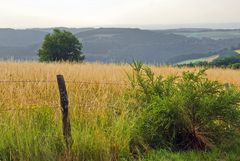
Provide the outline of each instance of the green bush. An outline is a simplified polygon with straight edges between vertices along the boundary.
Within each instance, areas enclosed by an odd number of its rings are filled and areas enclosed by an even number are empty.
[[[240,69],[240,63],[236,63],[234,64],[233,64],[229,67],[232,69]]]
[[[236,135],[238,135],[240,122],[240,112],[239,108],[240,98],[240,92],[232,85],[226,86],[214,81],[208,80],[205,76],[205,69],[195,73],[193,72],[184,72],[181,77],[171,76],[164,79],[162,76],[156,76],[149,67],[145,67],[140,63],[136,62],[132,65],[134,72],[131,80],[133,89],[132,95],[135,101],[134,106],[139,109],[139,118],[136,124],[130,147],[135,151],[147,146],[153,148],[164,148],[172,150],[180,150],[199,149],[203,150],[210,149],[217,145],[219,145],[230,139]]]

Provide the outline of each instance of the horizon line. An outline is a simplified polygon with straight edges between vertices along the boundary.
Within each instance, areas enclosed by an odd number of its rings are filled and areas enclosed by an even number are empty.
[[[61,28],[72,28],[70,29],[91,28],[95,29],[102,28],[135,28],[139,29],[156,30],[176,29],[219,29],[240,29],[240,22],[235,22],[231,23],[199,23],[179,24],[139,24],[133,25],[129,24],[125,24],[107,25],[100,25],[90,26],[92,25],[86,26],[61,26],[43,26],[23,27],[0,27],[0,29],[14,29],[18,30],[37,29],[42,29]]]

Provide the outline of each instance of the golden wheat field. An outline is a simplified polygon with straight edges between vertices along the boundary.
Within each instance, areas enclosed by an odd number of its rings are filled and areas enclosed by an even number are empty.
[[[25,80],[52,81],[56,79],[56,74],[63,74],[67,82],[68,81],[80,81],[100,83],[109,82],[122,83],[126,83],[128,80],[126,74],[127,73],[131,72],[131,68],[129,64],[112,64],[90,63],[84,63],[80,64],[76,63],[43,63],[27,61],[26,62],[22,61],[18,62],[14,61],[2,61],[0,64],[1,73],[0,78],[1,81],[6,80]],[[207,77],[213,80],[217,80],[223,82],[234,83],[232,84],[240,85],[240,71],[236,70],[215,68],[207,70]],[[164,76],[174,74],[180,74],[184,71],[190,71],[199,70],[199,68],[181,68],[166,66],[150,66],[156,74],[161,74]]]
[[[56,75],[60,73],[64,75],[70,97],[71,103],[75,106],[103,106],[110,101],[114,102],[114,98],[117,102],[116,96],[121,95],[122,91],[127,89],[129,82],[127,74],[131,74],[131,66],[127,64],[118,64],[120,65],[112,64],[90,63],[76,64],[78,63],[49,63],[27,62],[16,62],[10,61],[4,62],[3,60],[0,64],[1,73],[0,76],[0,103],[2,107],[7,108],[21,107],[26,106],[43,105],[58,106],[58,92],[56,80]],[[216,69],[207,69],[207,77],[213,80],[217,80],[224,83],[231,83],[240,86],[240,71],[227,69]],[[151,66],[151,67],[155,73],[165,76],[175,74],[179,75],[184,71],[196,71],[200,69],[196,68],[179,68],[167,66]]]

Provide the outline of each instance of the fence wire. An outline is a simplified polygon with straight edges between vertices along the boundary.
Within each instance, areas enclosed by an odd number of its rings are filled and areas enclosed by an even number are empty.
[[[99,85],[109,85],[124,86],[128,86],[128,84],[126,83],[110,82],[95,82],[79,81],[65,81],[65,83],[74,84],[84,84]],[[35,80],[37,81],[33,80],[35,81],[31,80],[0,80],[0,83],[4,84],[5,82],[5,84],[18,83],[31,83],[35,84],[40,83],[57,83],[57,81],[41,81]]]
[[[34,111],[42,109],[44,108],[40,108],[38,107],[39,108],[33,107],[31,108],[11,108],[1,109],[0,107],[0,114],[6,112],[17,112],[24,111],[22,112],[27,111]],[[109,105],[78,105],[78,107],[89,108],[103,108]],[[48,107],[47,109],[45,106],[44,109],[58,110],[61,110],[60,106],[59,109],[58,108]],[[79,108],[74,107],[76,108],[71,108],[71,110],[75,110]]]
[[[126,83],[110,82],[96,82],[78,81],[65,81],[66,84],[75,84],[98,85],[106,85],[123,86],[128,86],[130,85]],[[57,86],[57,81],[49,80],[48,81],[44,80],[40,81],[42,80],[0,80],[0,84],[4,84],[19,83],[25,83],[38,84],[46,83],[44,84],[51,83],[56,83]],[[30,111],[39,110],[40,108],[33,107],[31,108],[13,108],[1,109],[0,107],[0,113],[6,112],[17,111]],[[97,105],[89,105],[83,104],[85,105],[77,105],[80,107],[85,107],[90,108],[94,107],[95,108],[105,107],[107,106]],[[89,91],[85,89],[84,89],[80,91]],[[54,108],[49,108],[52,109],[56,109]]]
[[[9,108],[5,109],[0,109],[0,113],[7,112],[20,111],[31,111],[38,110],[41,108]],[[50,109],[55,109],[53,108],[47,108]]]

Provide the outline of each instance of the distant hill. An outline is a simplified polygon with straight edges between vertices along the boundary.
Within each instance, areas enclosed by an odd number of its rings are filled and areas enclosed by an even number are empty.
[[[200,38],[198,39],[206,38],[210,38],[216,40],[225,39],[240,38],[240,29],[204,29],[198,28],[190,29],[186,29],[182,28],[184,29],[180,29],[162,30],[156,30],[156,32],[175,33],[173,34],[182,35],[187,37]]]
[[[202,53],[209,53],[214,51],[218,51],[222,49],[227,48],[238,45],[240,43],[240,39],[236,38],[225,40],[214,40],[209,38],[205,38],[201,39],[183,36],[168,32],[160,32],[145,30],[135,29],[101,28],[99,29],[91,30],[77,34],[76,35],[83,41],[84,47],[84,51],[89,54],[88,57],[91,60],[99,59],[103,61],[113,60],[116,61],[122,60],[126,61],[130,61],[133,59],[137,59],[142,60],[149,63],[173,63],[178,62],[183,60],[209,56]]]
[[[61,28],[72,32],[83,42],[84,52],[88,61],[119,62],[129,62],[135,59],[141,60],[147,63],[174,63],[186,60],[204,57],[211,56],[213,52],[236,46],[240,43],[240,38],[230,35],[228,39],[211,39],[210,37],[196,38],[197,37],[181,34],[184,33],[190,34],[196,32],[204,32],[211,31],[208,29],[187,29],[165,30],[142,30],[135,28]],[[6,29],[0,29],[0,58],[7,58],[14,57],[18,59],[37,59],[37,50],[41,45],[43,39],[46,34],[51,32],[53,28],[35,28],[33,29],[20,30]]]
[[[95,28],[72,28],[60,27],[56,27],[61,30],[65,30],[73,33],[74,34],[81,32],[88,31],[88,30],[92,30]],[[53,28],[33,28],[33,30],[38,31],[48,32],[49,33],[53,31]]]
[[[0,29],[0,47],[25,47],[29,45],[36,44],[40,44],[47,32],[30,29],[24,30],[5,29],[4,29]]]

